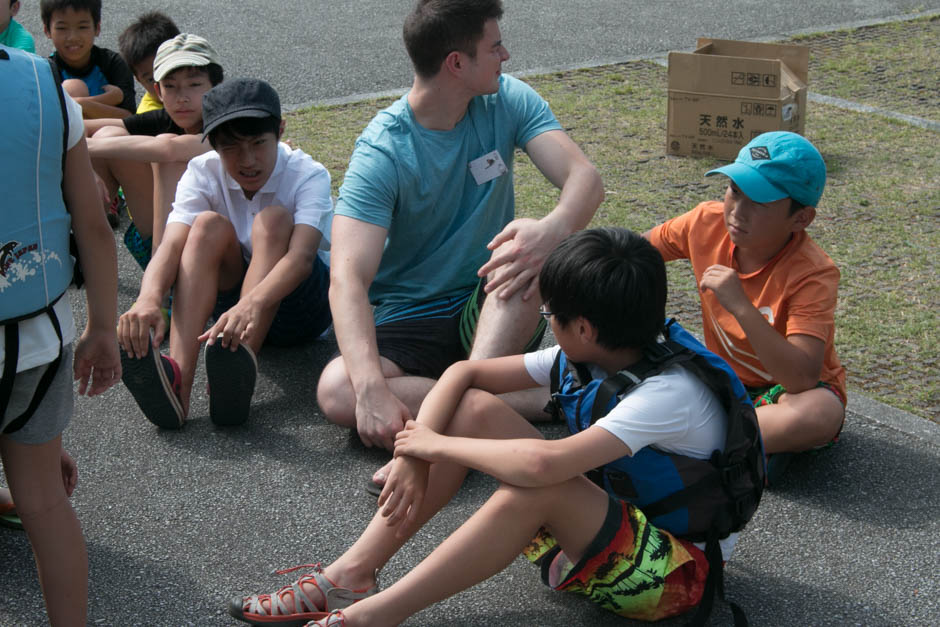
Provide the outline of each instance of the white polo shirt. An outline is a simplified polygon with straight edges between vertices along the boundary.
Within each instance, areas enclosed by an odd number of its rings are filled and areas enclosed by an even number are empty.
[[[254,218],[265,207],[278,205],[293,213],[294,224],[304,224],[316,228],[322,235],[320,251],[329,251],[329,239],[333,210],[329,174],[325,167],[300,150],[294,150],[284,143],[279,143],[276,165],[268,180],[252,199],[247,199],[239,184],[227,173],[218,152],[210,151],[192,159],[178,184],[172,210],[168,217],[167,224],[176,222],[191,225],[200,212],[213,211],[224,216],[232,223],[246,260],[251,259],[251,230]]]

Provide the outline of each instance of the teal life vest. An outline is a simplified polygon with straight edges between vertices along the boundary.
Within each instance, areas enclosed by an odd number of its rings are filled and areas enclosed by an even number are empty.
[[[59,338],[59,356],[47,369],[27,410],[8,425],[5,434],[21,428],[32,414],[56,372],[61,357],[62,333],[53,306],[65,292],[73,278],[73,260],[70,254],[70,219],[63,196],[63,183],[68,134],[68,117],[58,75],[51,63],[35,55],[0,45],[0,118],[3,122],[1,136],[0,170],[8,183],[4,187],[2,218],[0,225],[0,321],[5,335],[4,364],[0,386],[0,418],[5,414],[16,371],[19,343],[18,322],[42,315],[48,315]]]
[[[723,560],[719,540],[743,528],[756,511],[765,483],[766,461],[755,410],[740,380],[725,361],[707,349],[674,320],[667,320],[663,332],[664,340],[646,348],[641,361],[605,379],[594,379],[584,365],[570,362],[560,350],[552,369],[550,407],[556,418],[564,418],[572,435],[585,430],[609,412],[621,399],[645,379],[677,364],[690,371],[714,393],[727,415],[724,447],[705,460],[660,451],[647,447],[589,472],[587,476],[613,496],[631,503],[641,510],[651,523],[683,539],[704,543],[709,570],[700,604],[689,624],[704,625],[710,615],[716,596],[724,601]],[[747,626],[746,616],[737,604],[729,603],[735,626]],[[543,580],[547,578],[547,560],[543,565]]]
[[[609,493],[638,507],[653,524],[685,539],[702,542],[714,531],[719,539],[741,529],[757,508],[764,483],[764,453],[755,411],[740,380],[725,361],[707,349],[675,321],[670,320],[665,327],[665,340],[645,349],[641,361],[605,379],[594,379],[584,365],[570,362],[560,350],[552,370],[552,404],[564,418],[572,435],[585,430],[604,416],[639,383],[673,365],[679,365],[689,370],[713,392],[728,416],[724,449],[714,451],[710,459],[702,460],[645,447],[588,473],[589,477]]]

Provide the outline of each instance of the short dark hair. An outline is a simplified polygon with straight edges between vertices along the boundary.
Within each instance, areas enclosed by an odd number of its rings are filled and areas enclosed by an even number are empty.
[[[133,70],[136,65],[148,57],[155,55],[160,45],[165,41],[171,39],[181,33],[171,18],[158,10],[141,15],[124,30],[118,38],[119,50],[123,59]]]
[[[212,148],[216,149],[218,144],[227,141],[232,142],[257,136],[270,132],[279,138],[281,118],[274,116],[264,117],[241,117],[226,121],[211,130],[208,135],[208,139]]]
[[[200,66],[185,66],[174,69],[160,80],[164,80],[179,70],[190,69],[194,69],[201,72],[205,72],[208,76],[210,83],[213,87],[223,82],[224,78],[224,71],[220,64],[210,63],[208,65]]]
[[[582,316],[597,329],[597,344],[607,349],[640,348],[656,341],[664,326],[667,285],[665,264],[659,251],[641,235],[623,228],[605,227],[576,232],[565,239],[548,257],[539,275],[539,286],[542,299],[559,324],[563,326]]]
[[[101,11],[101,0],[40,0],[40,13],[44,28],[48,30],[54,12],[71,8],[76,11],[86,10],[90,12],[93,22],[96,27],[100,25]]]
[[[483,35],[485,22],[490,19],[500,19],[503,13],[502,0],[419,0],[404,22],[403,32],[404,42],[416,73],[423,78],[430,78],[436,75],[447,55],[456,50],[475,58],[477,44]]]

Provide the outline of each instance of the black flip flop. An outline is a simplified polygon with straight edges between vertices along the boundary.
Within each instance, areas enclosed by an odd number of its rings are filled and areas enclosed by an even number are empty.
[[[185,418],[177,389],[180,375],[178,366],[172,360],[161,355],[152,345],[152,331],[151,334],[151,345],[146,356],[140,359],[132,358],[120,347],[120,354],[122,369],[122,380],[134,398],[146,418],[158,427],[166,429],[179,429],[183,426]]]
[[[251,349],[245,344],[239,344],[235,352],[222,346],[221,342],[217,341],[205,348],[205,364],[209,390],[209,402],[210,418],[216,425],[231,426],[243,424],[249,418],[250,406],[257,377],[257,358]]]

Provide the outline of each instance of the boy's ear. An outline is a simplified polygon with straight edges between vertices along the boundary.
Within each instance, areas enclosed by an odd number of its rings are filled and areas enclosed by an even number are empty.
[[[11,4],[10,11],[10,13],[11,17],[15,17],[17,15],[20,8],[20,4],[19,0],[17,0]]]
[[[286,120],[282,118],[280,122],[279,127],[277,138],[280,140],[280,139],[283,135],[286,127]]]
[[[155,93],[162,102],[162,98],[161,87],[160,83],[155,81],[154,83],[154,87]]]
[[[95,36],[96,38],[101,35],[100,34],[101,25],[99,20],[99,22],[95,28]]]
[[[577,332],[578,339],[584,344],[590,344],[595,342],[597,338],[597,330],[595,326],[585,318],[582,316],[574,320],[571,324],[576,324],[575,328]]]
[[[807,206],[802,208],[793,215],[792,230],[794,232],[798,232],[807,228],[814,220],[816,213],[816,207]]]

